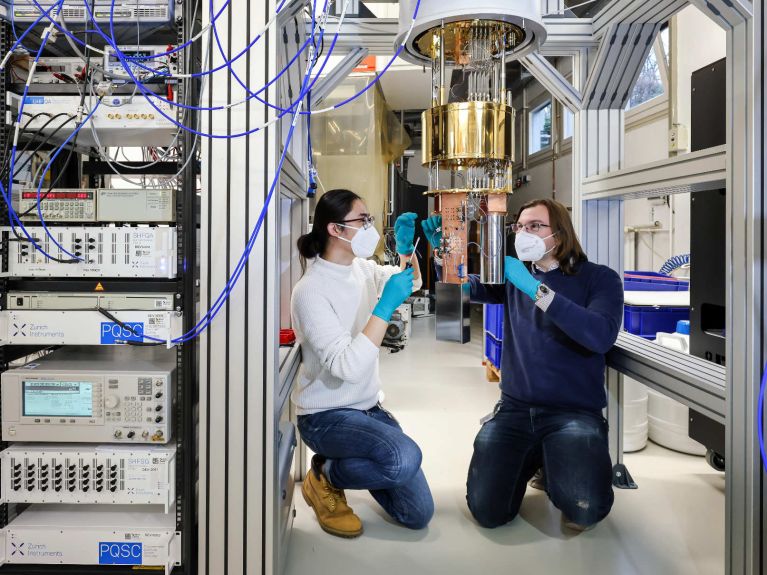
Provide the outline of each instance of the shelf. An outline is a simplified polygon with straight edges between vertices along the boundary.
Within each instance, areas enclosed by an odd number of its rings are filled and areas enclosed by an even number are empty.
[[[611,198],[629,199],[633,198],[720,189],[726,187],[726,146],[723,145],[643,165],[623,169],[584,179],[582,185],[582,199],[589,200]]]

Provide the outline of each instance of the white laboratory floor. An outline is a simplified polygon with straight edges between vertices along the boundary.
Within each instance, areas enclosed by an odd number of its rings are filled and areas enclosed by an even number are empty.
[[[472,520],[465,503],[465,480],[479,418],[491,410],[499,394],[496,384],[487,383],[481,362],[481,330],[474,330],[471,343],[463,346],[434,341],[434,318],[415,319],[412,338],[407,348],[398,354],[382,354],[381,367],[386,407],[396,415],[406,432],[419,443],[423,452],[423,467],[435,499],[436,513],[427,530],[414,532],[398,526],[388,519],[367,492],[346,492],[350,504],[364,522],[365,532],[359,539],[345,540],[322,533],[310,508],[304,503],[297,484],[295,500],[297,509],[285,575],[345,575],[478,574],[483,573],[520,574],[718,575],[724,573],[724,475],[712,470],[702,458],[679,454],[650,443],[643,451],[625,456],[625,462],[639,486],[638,490],[616,490],[616,500],[610,516],[593,530],[579,535],[563,534],[559,514],[543,493],[529,488],[518,518],[503,528],[484,530]]]

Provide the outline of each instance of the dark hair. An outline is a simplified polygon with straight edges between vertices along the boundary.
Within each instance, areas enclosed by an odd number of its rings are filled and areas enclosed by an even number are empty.
[[[542,205],[547,208],[550,220],[551,232],[557,234],[558,243],[552,254],[558,261],[560,269],[567,275],[572,275],[576,273],[577,263],[588,261],[587,257],[580,244],[567,209],[563,204],[551,199],[539,199],[528,202],[521,207],[519,214],[526,209]]]
[[[330,237],[327,230],[328,224],[342,221],[351,212],[354,201],[362,199],[352,191],[344,189],[335,189],[327,192],[321,196],[315,207],[312,230],[298,239],[297,247],[300,254],[301,264],[305,270],[306,259],[313,259],[324,252]]]

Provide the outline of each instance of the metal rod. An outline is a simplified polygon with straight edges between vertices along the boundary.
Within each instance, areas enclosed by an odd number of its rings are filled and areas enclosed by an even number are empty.
[[[504,34],[501,38],[500,77],[500,89],[501,99],[504,100],[506,99],[506,68],[505,59],[506,35]],[[506,105],[511,105],[510,100]]]
[[[440,30],[439,51],[439,63],[440,67],[439,74],[439,79],[440,83],[439,90],[439,105],[443,105],[447,104],[445,85],[445,57],[444,34],[445,30],[444,26],[444,22],[442,22]]]

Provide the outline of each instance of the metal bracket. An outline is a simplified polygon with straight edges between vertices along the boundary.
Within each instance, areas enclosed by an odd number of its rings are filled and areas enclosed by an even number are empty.
[[[613,466],[612,475],[613,486],[619,489],[638,489],[638,485],[634,481],[628,470],[624,464],[617,464]]]

